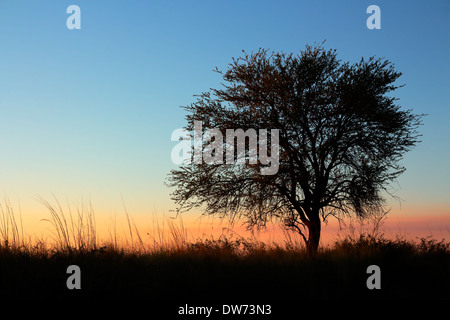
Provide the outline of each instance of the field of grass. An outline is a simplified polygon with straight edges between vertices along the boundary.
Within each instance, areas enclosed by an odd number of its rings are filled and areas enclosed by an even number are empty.
[[[269,244],[250,239],[225,237],[188,241],[185,236],[183,226],[172,224],[170,228],[171,241],[155,241],[162,236],[155,234],[153,243],[146,243],[141,236],[131,218],[127,215],[131,240],[125,245],[118,244],[113,233],[109,241],[100,242],[97,238],[93,212],[89,206],[75,212],[66,212],[56,205],[47,204],[51,217],[47,220],[53,226],[52,243],[25,241],[20,226],[20,219],[8,204],[1,205],[0,226],[0,297],[18,299],[71,299],[76,298],[99,299],[140,299],[188,301],[265,301],[311,299],[450,299],[450,243],[429,238],[422,238],[415,242],[399,239],[388,239],[381,235],[362,234],[348,236],[336,242],[333,246],[321,249],[316,257],[307,257],[303,247],[289,240],[283,245]],[[81,290],[69,290],[65,283],[70,275],[66,273],[68,265],[78,265],[81,271]],[[371,265],[378,265],[381,271],[381,289],[368,290],[366,283],[368,277],[367,268]]]

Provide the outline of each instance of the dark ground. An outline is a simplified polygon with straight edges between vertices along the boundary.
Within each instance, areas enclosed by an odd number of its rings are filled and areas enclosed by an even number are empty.
[[[86,251],[56,252],[45,255],[13,250],[4,246],[0,248],[0,299],[49,299],[53,300],[75,299],[125,299],[170,300],[182,303],[194,300],[215,302],[231,300],[244,302],[259,301],[294,301],[314,299],[372,299],[424,299],[429,300],[450,299],[450,252],[447,244],[429,240],[420,246],[398,241],[360,239],[356,241],[341,242],[335,249],[320,252],[316,257],[308,257],[302,252],[284,249],[254,250],[242,255],[221,244],[213,246],[194,245],[184,249],[167,252],[136,254],[106,249]],[[68,265],[78,265],[81,270],[81,289],[68,290],[66,280],[71,275],[66,272]],[[366,283],[369,276],[366,269],[370,265],[378,265],[381,271],[381,289],[368,290]]]

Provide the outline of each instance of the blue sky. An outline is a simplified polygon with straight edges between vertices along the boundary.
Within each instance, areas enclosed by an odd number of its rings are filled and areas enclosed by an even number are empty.
[[[450,1],[419,1],[175,1],[19,1],[1,0],[0,5],[0,193],[21,201],[23,207],[32,208],[38,195],[47,198],[53,193],[58,197],[72,199],[91,197],[93,203],[108,211],[121,205],[122,195],[130,211],[168,211],[174,207],[169,198],[169,191],[162,183],[173,166],[170,159],[171,150],[175,143],[170,141],[171,131],[184,126],[184,111],[179,107],[195,101],[193,95],[220,85],[221,79],[212,69],[225,69],[232,57],[239,57],[243,49],[249,52],[262,47],[277,51],[298,52],[307,44],[326,40],[325,47],[337,49],[341,60],[357,61],[362,57],[377,56],[389,59],[403,75],[398,82],[407,84],[396,93],[400,105],[428,115],[421,130],[424,142],[405,157],[406,172],[394,187],[406,206],[418,203],[432,206],[438,204],[449,207],[450,189],[449,106]],[[381,8],[381,30],[369,30],[366,26],[366,8],[373,3]],[[69,30],[66,26],[67,6],[77,4],[81,10],[81,30]]]

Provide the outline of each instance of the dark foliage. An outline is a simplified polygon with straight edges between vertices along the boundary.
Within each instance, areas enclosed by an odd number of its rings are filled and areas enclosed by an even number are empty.
[[[224,136],[227,129],[279,129],[279,171],[274,175],[260,175],[263,163],[236,165],[186,164],[171,172],[168,185],[175,188],[172,195],[180,211],[200,207],[208,214],[244,219],[250,227],[264,227],[268,221],[277,220],[285,227],[300,232],[312,254],[317,251],[321,229],[321,221],[329,216],[352,215],[363,217],[385,213],[383,192],[405,169],[399,162],[404,154],[419,142],[417,129],[421,123],[421,115],[414,115],[411,110],[402,110],[390,94],[400,86],[394,84],[401,75],[389,61],[372,57],[353,64],[338,60],[335,50],[325,50],[322,46],[308,47],[299,54],[271,53],[263,49],[233,60],[226,72],[217,70],[225,82],[221,89],[213,89],[200,95],[196,102],[187,107],[187,130],[194,130],[194,121],[203,121],[203,129],[219,129]]]

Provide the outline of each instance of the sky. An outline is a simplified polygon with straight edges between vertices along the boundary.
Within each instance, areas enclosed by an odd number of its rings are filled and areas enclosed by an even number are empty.
[[[398,82],[406,85],[395,93],[401,107],[428,114],[421,129],[422,143],[404,157],[403,163],[407,170],[392,187],[392,192],[403,201],[388,198],[393,214],[417,217],[416,221],[427,221],[436,216],[441,226],[450,229],[450,150],[449,146],[450,130],[449,63],[450,39],[450,2],[445,0],[411,1],[350,0],[346,1],[229,1],[112,1],[96,0],[46,1],[0,0],[0,197],[19,207],[24,220],[33,227],[41,226],[47,212],[39,198],[51,200],[53,196],[63,203],[91,201],[98,214],[114,214],[123,212],[124,204],[129,213],[146,218],[151,213],[170,215],[175,205],[170,199],[170,190],[163,184],[170,170],[177,166],[171,162],[171,151],[176,143],[171,141],[171,133],[185,124],[183,107],[195,101],[194,95],[221,86],[222,79],[212,69],[226,69],[233,58],[262,47],[273,51],[298,52],[308,44],[325,42],[325,47],[336,49],[341,60],[355,62],[362,57],[383,57],[393,62],[397,70],[404,73]],[[371,14],[365,13],[369,5],[378,5],[381,11],[381,29],[367,29],[366,22]],[[80,7],[81,29],[68,29],[66,21],[72,14],[65,11],[74,4]]]

